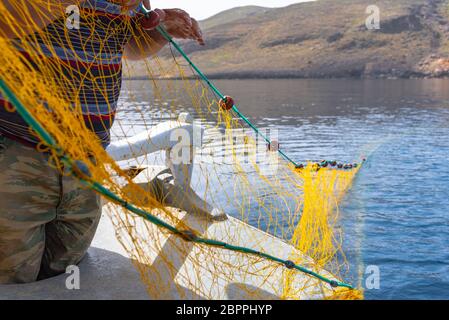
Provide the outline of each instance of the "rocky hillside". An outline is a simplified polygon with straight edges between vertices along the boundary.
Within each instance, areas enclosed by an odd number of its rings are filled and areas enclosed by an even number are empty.
[[[254,77],[309,77],[318,78],[341,77],[361,77],[365,78],[388,77],[436,77],[449,76],[449,0],[319,0],[314,2],[302,3],[283,8],[273,9],[258,7],[248,7],[236,8],[219,14],[202,22],[207,45],[201,48],[192,42],[182,43],[183,47],[196,63],[211,77],[241,78]],[[367,5],[376,4],[380,9],[380,30],[368,30],[365,25]],[[138,77],[145,74],[139,65],[133,64],[132,75]],[[163,63],[169,63],[174,60],[168,50],[161,54]]]

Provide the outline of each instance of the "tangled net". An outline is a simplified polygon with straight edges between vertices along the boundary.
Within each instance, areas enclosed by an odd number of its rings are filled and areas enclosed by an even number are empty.
[[[164,59],[154,56],[140,62],[148,77],[138,83],[147,90],[144,98],[132,86],[121,91],[128,103],[115,112],[116,101],[108,101],[107,91],[120,92],[120,85],[110,80],[122,73],[132,72],[134,64],[124,69],[119,61],[127,37],[133,37],[139,47],[144,48],[154,40],[142,34],[139,24],[140,15],[126,15],[105,13],[98,9],[105,1],[91,0],[80,3],[81,30],[68,29],[65,15],[40,31],[29,34],[22,21],[33,21],[31,14],[46,18],[50,2],[42,0],[31,3],[32,10],[26,10],[18,0],[11,8],[0,2],[0,12],[15,37],[0,35],[1,94],[8,102],[4,107],[8,112],[19,114],[26,120],[27,126],[0,124],[13,133],[32,133],[38,143],[37,150],[49,154],[49,164],[65,174],[71,174],[108,200],[104,208],[111,218],[118,238],[139,271],[151,298],[178,299],[242,297],[249,300],[267,297],[261,293],[284,299],[362,299],[362,293],[343,282],[349,268],[342,249],[343,234],[339,227],[338,204],[351,185],[360,165],[339,166],[331,162],[297,164],[282,156],[279,151],[253,130],[237,108],[223,108],[223,99],[178,54],[166,59],[176,48],[162,52]],[[149,131],[157,124],[169,120],[176,125],[182,104],[204,131],[201,144],[197,145],[192,186],[208,203],[233,216],[225,221],[214,221],[194,212],[186,212],[167,206],[147,187],[154,168],[164,163],[165,153],[136,154],[119,163],[110,156],[92,129],[94,120],[103,124],[106,131],[113,122],[112,140],[126,141],[139,133]],[[87,94],[89,90],[105,95],[104,102],[110,111],[99,117],[94,109],[96,104]],[[65,7],[54,5],[51,10],[65,11]],[[90,55],[94,48],[101,48],[97,55]],[[147,169],[137,177],[129,172],[140,173],[140,168]],[[63,55],[66,59],[54,59]]]

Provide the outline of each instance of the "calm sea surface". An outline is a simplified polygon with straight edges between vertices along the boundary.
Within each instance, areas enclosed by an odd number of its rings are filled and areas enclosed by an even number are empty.
[[[449,80],[224,80],[215,82],[221,90],[235,97],[238,101],[241,111],[260,127],[274,126],[279,130],[282,146],[294,160],[311,159],[338,159],[344,161],[356,161],[362,155],[367,155],[368,161],[356,179],[353,189],[347,196],[341,209],[346,238],[345,246],[350,262],[363,272],[367,266],[377,266],[380,271],[380,290],[366,290],[366,299],[449,299]],[[121,101],[125,108],[134,106],[132,101],[149,101],[148,86],[142,81],[129,81],[124,86],[135,93],[132,97],[124,93]],[[190,110],[188,102],[179,103],[179,110]],[[133,110],[128,108],[119,116],[125,118]]]

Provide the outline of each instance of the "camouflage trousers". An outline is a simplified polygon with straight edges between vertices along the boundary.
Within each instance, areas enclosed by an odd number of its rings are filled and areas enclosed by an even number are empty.
[[[101,215],[101,207],[99,197],[93,192],[82,187],[72,178],[61,175],[57,170],[50,167],[47,156],[17,142],[5,138],[0,135],[0,284],[21,283],[26,283],[51,277],[65,272],[67,266],[77,264],[81,261],[90,245],[95,234]]]

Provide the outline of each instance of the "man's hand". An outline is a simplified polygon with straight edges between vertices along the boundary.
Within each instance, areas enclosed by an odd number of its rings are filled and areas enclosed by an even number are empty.
[[[162,23],[167,31],[172,37],[180,39],[189,39],[197,41],[201,45],[205,45],[201,29],[200,28],[199,23],[186,12],[180,9],[166,9],[162,10],[156,9],[155,11],[160,15]]]
[[[182,9],[154,9],[159,14],[162,24],[170,35],[174,38],[181,39],[189,39],[197,41],[201,45],[205,45],[204,39],[198,22]],[[130,40],[125,49],[125,55],[128,60],[137,60],[144,59],[159,52],[168,42],[156,29],[145,31],[140,26],[136,26],[135,29],[136,34]],[[143,2],[147,9],[151,9],[150,2],[151,1],[147,0]],[[125,0],[128,1],[138,1],[136,0]]]
[[[179,9],[155,9],[159,16],[165,28],[170,35],[175,38],[182,39],[189,39],[197,41],[201,45],[205,44],[201,30],[197,21],[189,15],[186,11]],[[138,7],[142,3],[147,10],[151,10],[151,5],[150,0],[124,0],[126,8],[134,9]]]

